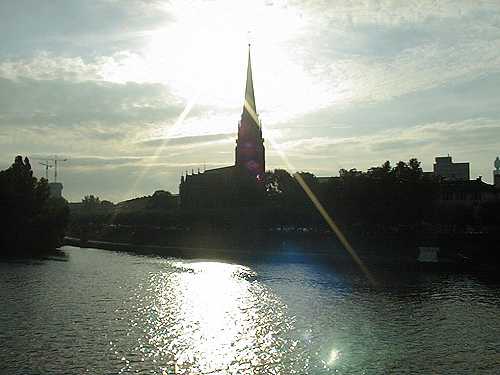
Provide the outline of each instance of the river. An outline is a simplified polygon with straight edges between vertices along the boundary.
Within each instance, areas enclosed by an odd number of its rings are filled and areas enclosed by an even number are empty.
[[[500,374],[500,283],[475,275],[430,272],[390,275],[379,272],[381,287],[373,288],[358,271],[339,271],[331,266],[283,261],[275,262],[241,264],[144,256],[93,249],[64,247],[61,255],[39,260],[0,261],[0,374],[354,374]]]

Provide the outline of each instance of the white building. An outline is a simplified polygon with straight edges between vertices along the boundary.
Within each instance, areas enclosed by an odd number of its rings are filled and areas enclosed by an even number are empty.
[[[49,188],[49,196],[52,198],[62,198],[62,193],[63,187],[62,183],[57,182],[53,182],[48,184]]]
[[[447,156],[445,157],[436,157],[435,160],[434,169],[433,167],[434,174],[442,178],[447,181],[466,181],[470,180],[470,166],[468,162],[460,163],[454,163],[451,156]]]

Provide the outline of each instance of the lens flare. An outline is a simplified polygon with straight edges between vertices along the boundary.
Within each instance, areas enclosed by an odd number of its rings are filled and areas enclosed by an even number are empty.
[[[294,177],[330,228],[335,234],[346,250],[373,286],[377,286],[377,282],[355,251],[347,239],[333,219],[326,210],[317,197],[304,180],[299,173],[293,173]],[[282,160],[285,164],[288,170],[292,171],[296,170],[278,143],[270,135],[266,135],[267,138]]]
[[[137,186],[148,172],[153,165],[152,161],[153,162],[157,160],[165,148],[168,144],[171,135],[175,133],[182,125],[196,103],[199,96],[199,92],[189,101],[188,101],[183,111],[181,112],[173,126],[170,127],[166,133],[165,137],[162,139],[162,143],[157,147],[150,163],[143,167],[140,174],[133,184],[128,196],[130,196],[134,193]]]

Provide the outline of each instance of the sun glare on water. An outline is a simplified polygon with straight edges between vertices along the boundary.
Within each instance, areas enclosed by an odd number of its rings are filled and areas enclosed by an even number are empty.
[[[239,265],[216,262],[191,262],[173,261],[172,265],[176,271],[169,274],[155,275],[151,281],[155,287],[154,300],[149,302],[149,315],[148,348],[149,355],[159,359],[158,364],[168,369],[176,369],[177,374],[244,373],[254,373],[250,370],[271,368],[281,361],[286,353],[290,354],[294,346],[283,347],[281,351],[274,348],[282,345],[279,336],[291,330],[291,323],[283,312],[285,308],[270,291],[252,282],[255,274],[251,269]]]

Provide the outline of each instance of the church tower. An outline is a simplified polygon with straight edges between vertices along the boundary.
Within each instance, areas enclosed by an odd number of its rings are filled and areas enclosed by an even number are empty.
[[[238,137],[236,141],[235,160],[235,164],[237,168],[241,168],[245,170],[259,182],[264,182],[265,162],[265,155],[264,140],[262,136],[261,124],[258,118],[255,101],[250,54],[250,46],[249,44],[247,73],[245,95],[245,99],[242,113],[238,128]]]

